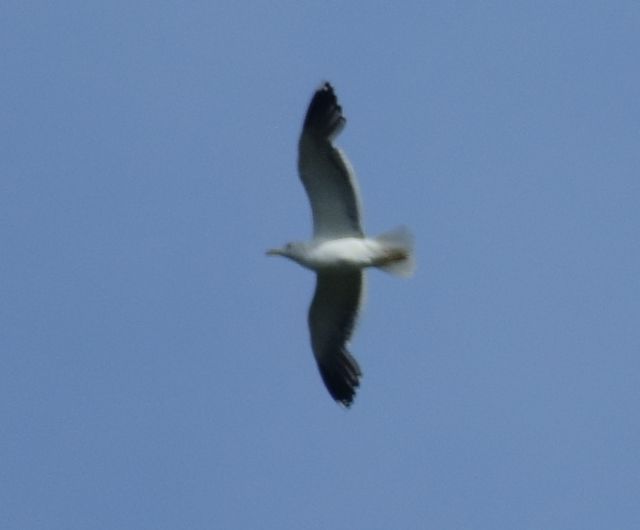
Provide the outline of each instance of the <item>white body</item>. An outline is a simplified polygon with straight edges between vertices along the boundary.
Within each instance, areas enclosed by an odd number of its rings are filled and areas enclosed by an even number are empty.
[[[316,271],[342,270],[351,269],[355,270],[373,266],[383,253],[380,243],[373,239],[350,237],[340,239],[312,241],[307,248],[307,252],[300,264]]]
[[[402,227],[374,238],[360,237],[345,237],[333,239],[317,238],[309,242],[290,243],[283,248],[270,250],[269,254],[281,255],[290,258],[306,268],[319,272],[346,272],[359,270],[370,267],[377,267],[396,275],[407,277],[413,273],[415,266],[413,255],[413,240],[409,231]]]

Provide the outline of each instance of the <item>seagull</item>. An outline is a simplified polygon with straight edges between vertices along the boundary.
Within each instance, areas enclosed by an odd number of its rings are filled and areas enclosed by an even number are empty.
[[[313,219],[313,240],[306,242],[287,243],[284,247],[268,250],[266,254],[283,256],[316,273],[316,290],[307,316],[312,348],[323,382],[333,399],[347,408],[352,405],[362,373],[357,361],[347,349],[361,305],[364,289],[364,268],[375,267],[400,276],[409,277],[414,271],[413,239],[411,234],[404,226],[373,238],[365,237],[362,225],[359,192],[354,172],[344,153],[332,143],[346,122],[332,86],[326,81],[314,93],[307,111],[298,145],[298,165],[299,175],[310,201]]]

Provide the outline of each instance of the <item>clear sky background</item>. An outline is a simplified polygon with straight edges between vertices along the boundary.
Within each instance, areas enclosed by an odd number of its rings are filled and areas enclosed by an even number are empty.
[[[0,10],[0,523],[1,529],[392,529],[640,529],[640,4],[636,2],[408,2],[403,4],[342,2],[32,2],[4,1]],[[308,100],[321,81],[332,81],[349,122],[338,141],[359,174],[367,230],[374,234],[404,223],[415,232],[419,265],[414,279],[403,281],[373,270],[368,276],[368,299],[351,348],[365,371],[361,389],[350,411],[335,405],[324,389],[310,350],[305,314],[314,288],[314,275],[284,260],[264,257],[265,248],[310,236],[310,210],[296,172],[296,143]]]

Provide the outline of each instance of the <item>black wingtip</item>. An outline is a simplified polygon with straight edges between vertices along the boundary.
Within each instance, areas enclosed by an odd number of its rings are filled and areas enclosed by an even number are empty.
[[[338,134],[343,127],[346,121],[342,113],[342,109],[339,104],[332,85],[328,82],[324,82],[316,91],[313,96],[308,108],[304,123],[304,129],[325,138],[331,138]]]
[[[358,364],[354,357],[347,351],[344,348],[337,359],[333,358],[331,363],[318,363],[319,370],[326,387],[333,399],[348,408],[352,405],[359,383],[362,373]]]

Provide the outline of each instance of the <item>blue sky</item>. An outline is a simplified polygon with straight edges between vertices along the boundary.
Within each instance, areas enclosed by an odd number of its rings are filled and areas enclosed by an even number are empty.
[[[408,2],[403,4],[174,2],[9,2],[1,7],[0,258],[0,525],[3,529],[420,528],[455,529],[628,529],[640,527],[640,206],[640,7],[637,2]],[[359,174],[367,230],[375,234],[404,223],[415,232],[419,264],[416,276],[407,282],[373,271],[368,276],[368,300],[351,347],[365,373],[356,402],[348,412],[331,401],[316,370],[308,340],[305,315],[314,285],[314,275],[286,261],[264,257],[265,248],[310,236],[310,211],[296,173],[296,139],[311,94],[323,79],[333,82],[349,122],[338,141]]]

